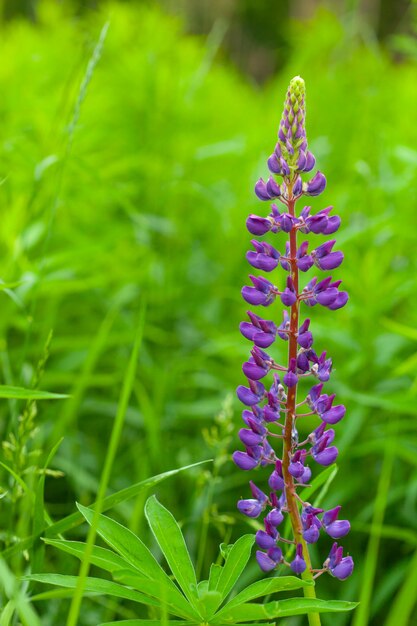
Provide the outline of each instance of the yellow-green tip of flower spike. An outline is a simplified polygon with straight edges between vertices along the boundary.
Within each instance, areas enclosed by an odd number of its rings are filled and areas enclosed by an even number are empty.
[[[292,171],[297,169],[301,151],[305,155],[307,148],[307,143],[305,127],[305,81],[299,76],[295,76],[290,82],[288,89],[278,135],[283,157]]]

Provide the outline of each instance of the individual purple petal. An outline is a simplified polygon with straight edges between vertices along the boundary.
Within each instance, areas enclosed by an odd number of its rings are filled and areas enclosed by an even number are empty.
[[[307,271],[313,266],[314,262],[311,256],[310,255],[306,255],[296,260],[299,270],[305,272]]]
[[[250,481],[249,483],[252,494],[257,500],[264,504],[267,502],[268,498],[264,492],[262,492],[262,490],[257,487],[253,481]]]
[[[313,453],[313,457],[315,461],[321,465],[326,466],[331,465],[336,459],[338,455],[338,449],[334,446],[329,447],[317,453]]]
[[[321,194],[324,190],[326,186],[326,179],[324,175],[319,171],[318,171],[312,179],[306,183],[303,184],[303,190],[306,195],[315,196]]]
[[[271,177],[270,176],[266,184],[266,189],[271,198],[278,198],[281,194],[281,189],[278,183]]]
[[[298,377],[296,373],[296,368],[297,364],[296,360],[293,357],[290,361],[290,362],[288,370],[284,376],[283,381],[285,385],[290,388],[295,386],[298,382]]]
[[[258,530],[255,536],[256,544],[262,549],[269,549],[275,546],[276,542],[276,540],[270,535],[266,532],[262,530]]]
[[[259,199],[263,201],[267,201],[272,199],[271,195],[268,193],[267,189],[266,184],[262,178],[260,178],[257,182],[255,186],[255,193]]]
[[[239,511],[249,517],[253,518],[257,518],[263,510],[263,505],[258,500],[254,499],[246,499],[242,500],[238,500],[237,507]]]
[[[296,555],[294,559],[290,564],[291,569],[297,574],[300,574],[304,572],[306,568],[306,563],[303,557],[303,555],[302,544],[297,544],[296,553]]]
[[[238,434],[241,441],[247,446],[252,447],[261,444],[264,438],[259,434],[255,433],[251,430],[247,429],[240,429]]]
[[[279,546],[275,546],[273,547],[268,549],[267,553],[269,557],[277,563],[281,562],[283,557],[281,548],[277,547]]]
[[[297,450],[292,457],[288,467],[289,472],[293,477],[298,478],[302,476],[304,472],[305,451]]]
[[[341,509],[341,508],[340,504],[332,509],[329,510],[323,513],[322,521],[325,526],[330,524],[337,520],[338,519],[338,515]]]
[[[275,469],[272,473],[269,479],[268,483],[271,489],[278,490],[280,491],[284,489],[285,485],[283,477],[282,468],[282,463],[280,459],[276,461]]]
[[[291,306],[297,301],[297,296],[292,279],[289,275],[287,279],[286,287],[280,296],[282,303],[286,306]]]
[[[253,214],[252,214],[247,218],[246,225],[249,232],[257,236],[260,236],[271,230],[272,224],[270,220],[266,218],[263,218]]]
[[[249,388],[245,387],[241,385],[237,388],[237,395],[240,401],[247,406],[251,406],[256,404],[264,397],[265,391],[265,387],[260,383],[255,383],[249,380]]]
[[[303,170],[304,172],[308,172],[312,170],[314,167],[316,160],[313,154],[309,151],[308,150],[306,157],[306,163]]]
[[[258,277],[251,275],[249,276],[254,286],[250,287],[247,286],[243,287],[241,292],[243,297],[248,303],[256,305],[260,304],[264,306],[267,306],[273,302],[277,294],[277,290],[271,282],[261,276]]]
[[[340,580],[344,580],[349,577],[352,573],[354,568],[354,563],[352,557],[348,556],[341,559],[340,563],[330,570],[332,575]]]
[[[241,470],[248,471],[253,469],[258,466],[259,461],[253,458],[246,453],[241,451],[235,451],[232,456],[235,463]]]
[[[332,270],[340,266],[344,258],[344,254],[340,251],[336,251],[328,254],[328,255],[322,258],[315,260],[317,266],[324,271]]]
[[[241,291],[243,297],[249,304],[256,305],[264,304],[266,300],[265,294],[259,291],[254,287],[244,286]]]
[[[338,216],[332,216],[328,218],[327,223],[323,231],[322,231],[324,235],[332,234],[337,231],[341,223],[341,218]]]
[[[271,559],[268,555],[263,552],[258,550],[256,553],[256,557],[258,564],[262,571],[267,572],[268,572],[274,569],[277,565],[277,563]]]
[[[275,527],[279,526],[282,522],[284,518],[284,516],[279,508],[273,508],[267,515],[265,519],[274,527]]]
[[[249,251],[246,256],[249,263],[254,267],[261,270],[269,272],[276,268],[278,264],[278,259],[272,257],[266,254],[258,254],[252,251]]]
[[[302,348],[307,349],[311,348],[313,341],[313,334],[309,331],[310,319],[306,319],[299,329],[297,337],[297,342]]]
[[[276,154],[274,153],[268,158],[267,162],[268,168],[272,173],[276,174],[280,174],[281,170],[279,162]]]
[[[298,176],[295,181],[294,185],[293,186],[293,195],[296,197],[302,194],[302,180],[300,176]]]
[[[259,242],[256,240],[252,240],[251,242],[255,249],[255,251],[249,251],[246,255],[247,260],[252,266],[265,271],[270,271],[276,268],[279,262],[280,254],[274,247],[267,243],[263,242]]]
[[[309,466],[306,466],[302,475],[298,479],[299,482],[303,484],[307,484],[310,481],[312,474],[311,470]]]
[[[348,520],[337,520],[332,523],[325,525],[325,530],[328,535],[334,539],[338,539],[344,536],[349,533],[350,529],[350,524]]]
[[[242,369],[245,375],[248,379],[255,380],[259,380],[267,374],[269,370],[266,368],[257,365],[256,363],[248,361],[242,365]]]
[[[315,543],[318,541],[320,534],[320,530],[314,525],[309,528],[310,529],[304,530],[302,534],[305,541],[310,544]]]
[[[327,307],[331,310],[336,310],[342,308],[347,302],[349,297],[347,292],[339,292],[337,298]]]
[[[344,405],[338,405],[331,408],[331,409],[320,414],[321,419],[328,424],[335,424],[339,422],[344,416],[346,412],[346,409]]]

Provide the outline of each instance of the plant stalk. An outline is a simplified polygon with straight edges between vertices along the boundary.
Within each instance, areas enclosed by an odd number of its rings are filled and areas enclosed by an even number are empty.
[[[312,567],[308,547],[302,536],[302,526],[293,475],[288,470],[292,453],[292,433],[296,418],[296,405],[297,385],[288,389],[283,444],[283,473],[288,511],[290,518],[295,541],[302,544],[303,550],[303,557],[307,566],[305,571],[302,575],[303,580],[310,581],[313,585],[303,588],[304,596],[312,599],[316,598],[313,575],[311,571]],[[296,263],[297,241],[297,231],[293,228],[290,232],[290,259],[291,275],[298,298],[291,308],[289,339],[288,362],[297,357],[297,335],[299,324],[299,281],[298,268]],[[320,614],[316,613],[308,613],[309,626],[321,626]],[[291,216],[295,216],[295,202],[291,189],[288,204],[288,210]]]

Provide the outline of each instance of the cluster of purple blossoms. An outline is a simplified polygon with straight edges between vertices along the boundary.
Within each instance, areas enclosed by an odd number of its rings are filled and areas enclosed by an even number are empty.
[[[335,541],[321,569],[312,569],[308,545],[317,542],[321,532],[338,541],[350,531],[349,521],[339,518],[341,506],[326,511],[302,500],[296,489],[308,485],[312,475],[310,462],[326,467],[335,462],[338,455],[333,427],[345,416],[345,406],[335,403],[335,394],[323,393],[324,384],[329,380],[333,362],[324,351],[319,355],[313,347],[313,339],[309,319],[300,320],[300,308],[303,303],[310,307],[317,305],[333,310],[344,307],[349,295],[340,289],[341,281],[328,276],[323,279],[314,276],[304,287],[300,287],[299,272],[306,272],[315,266],[321,271],[331,271],[339,267],[343,260],[343,253],[335,248],[336,239],[330,239],[310,250],[308,241],[297,243],[297,233],[331,235],[339,229],[340,217],[331,214],[332,207],[327,207],[311,215],[311,206],[305,206],[297,216],[294,203],[303,196],[318,196],[326,187],[326,177],[319,171],[306,183],[301,176],[314,168],[315,158],[308,149],[305,129],[304,82],[299,76],[290,82],[274,153],[267,159],[271,175],[266,182],[262,178],[255,184],[255,193],[261,201],[278,200],[284,207],[280,210],[274,202],[267,217],[249,215],[246,228],[256,237],[270,233],[285,233],[288,239],[282,252],[266,241],[252,240],[253,249],[246,254],[251,267],[266,272],[279,268],[288,274],[276,285],[263,276],[250,275],[251,285],[242,289],[243,298],[251,305],[270,306],[278,297],[285,307],[282,322],[277,324],[248,310],[248,320],[240,323],[241,334],[255,344],[242,368],[249,384],[237,388],[238,399],[246,406],[242,416],[245,427],[239,431],[239,437],[246,450],[234,452],[233,460],[241,470],[252,470],[260,466],[270,466],[267,494],[250,480],[251,498],[238,501],[238,511],[254,519],[262,515],[264,528],[256,533],[257,560],[262,570],[269,571],[281,564],[287,564],[296,575],[307,572],[310,579],[326,572],[343,581],[352,573],[354,564],[351,556],[343,556],[343,548]],[[299,441],[297,423],[302,417],[316,415],[320,423],[304,441]],[[278,339],[288,342],[288,361],[283,366],[265,351]],[[316,379],[304,399],[297,402],[297,387],[302,378]],[[293,533],[293,539],[281,537],[279,530],[286,514],[290,516]],[[296,554],[289,562],[284,558],[283,547],[293,544],[291,552]],[[271,443],[273,439],[282,442],[282,457],[278,456]],[[261,382],[271,371],[273,376],[271,385]]]

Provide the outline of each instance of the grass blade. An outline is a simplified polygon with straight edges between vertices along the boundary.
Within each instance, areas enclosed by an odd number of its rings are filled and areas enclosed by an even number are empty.
[[[77,584],[67,620],[67,626],[77,626],[84,586],[87,578],[90,566],[90,561],[97,532],[97,526],[100,514],[103,507],[103,502],[111,476],[111,471],[116,455],[133,386],[136,372],[139,351],[142,341],[145,318],[145,306],[142,304],[135,340],[127,370],[120,398],[118,409],[113,426],[110,440],[101,477],[97,500],[87,539],[85,553],[80,567]]]
[[[180,472],[197,467],[212,461],[209,459],[164,472],[141,481],[131,486],[118,491],[108,496],[103,500],[102,511],[107,511],[121,503],[133,498],[140,493],[147,490],[168,478],[174,476]],[[83,515],[79,512],[75,512],[56,522],[48,526],[45,525],[42,531],[48,537],[53,537],[68,531],[80,525],[84,520]],[[12,556],[30,548],[36,539],[40,537],[41,531],[39,534],[30,536],[5,549],[0,556],[8,559]],[[86,508],[93,510],[95,502]]]

